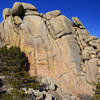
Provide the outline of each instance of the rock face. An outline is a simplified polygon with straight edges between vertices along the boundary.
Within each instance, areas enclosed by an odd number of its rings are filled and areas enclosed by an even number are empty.
[[[69,92],[77,96],[82,95],[84,99],[87,96],[91,96],[93,92],[93,85],[91,85],[91,83],[96,82],[100,74],[100,41],[99,39],[95,37],[90,35],[88,31],[85,28],[82,23],[77,17],[73,17],[73,22],[69,19],[63,15],[62,16],[60,11],[58,10],[52,11],[45,14],[39,14],[37,10],[33,5],[25,3],[17,2],[13,5],[13,6],[11,10],[7,8],[8,9],[4,9],[3,13],[4,19],[0,25],[0,46],[7,45],[8,47],[12,45],[17,46],[21,48],[21,50],[25,52],[29,60],[30,64],[30,75],[32,76],[37,75],[44,78],[49,77],[56,83],[58,87],[62,89],[62,90],[65,95],[68,91]],[[54,89],[54,86],[53,85],[50,87]],[[47,97],[50,98],[49,94]],[[46,81],[49,82],[51,81]]]

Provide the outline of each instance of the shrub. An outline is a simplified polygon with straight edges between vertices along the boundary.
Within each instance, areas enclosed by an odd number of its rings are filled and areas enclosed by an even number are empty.
[[[26,57],[24,52],[21,52],[20,48],[11,46],[8,50],[6,46],[5,46],[1,48],[0,51],[0,59],[2,63],[3,66],[4,64],[3,68],[1,65],[0,67],[0,71],[9,72],[7,73],[12,72],[18,72],[23,71],[21,70],[28,71],[29,69],[29,65],[27,57]]]
[[[40,82],[38,81],[38,77],[34,76],[35,77],[31,77],[23,80],[23,84],[24,86],[23,87],[36,89],[38,89],[42,86],[40,86]]]
[[[7,93],[3,94],[1,98],[3,99],[1,100],[26,100],[27,97],[23,91],[19,91],[15,89],[10,92],[12,93]]]
[[[95,84],[96,88],[95,92],[93,96],[93,99],[96,100],[100,100],[100,79],[97,80],[99,81]]]
[[[27,57],[26,57],[24,52],[21,52],[20,48],[11,46],[12,47],[8,48],[5,46],[1,48],[0,49],[0,74],[3,73],[1,74],[5,76],[5,79],[2,81],[4,81],[3,83],[10,88],[12,88],[14,89],[10,92],[12,93],[6,93],[2,94],[1,98],[0,99],[1,100],[26,100],[25,98],[27,98],[25,94],[23,93],[24,92],[19,89],[22,88],[29,88],[38,89],[40,88],[40,84],[38,80],[38,77],[34,76],[36,77],[30,77],[28,72],[29,70],[29,63]]]

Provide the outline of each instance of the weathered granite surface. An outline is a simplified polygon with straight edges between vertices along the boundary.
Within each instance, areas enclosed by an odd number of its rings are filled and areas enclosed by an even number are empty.
[[[3,12],[3,18],[4,18],[1,24],[0,25],[0,46],[7,45],[8,47],[12,45],[20,47],[22,51],[24,51],[28,57],[30,64],[30,75],[32,76],[37,75],[44,78],[49,77],[56,83],[58,87],[62,89],[63,93],[65,93],[69,92],[77,96],[82,95],[84,99],[85,97],[86,96],[91,96],[93,92],[93,88],[96,88],[91,85],[91,84],[97,81],[97,79],[100,74],[100,41],[99,39],[95,37],[90,35],[88,31],[85,28],[82,23],[77,17],[73,17],[72,21],[63,15],[60,14],[62,13],[58,10],[52,11],[45,14],[39,14],[36,7],[32,6],[34,5],[18,2],[16,2],[11,9],[6,8]],[[89,99],[85,99],[83,100],[87,100]]]

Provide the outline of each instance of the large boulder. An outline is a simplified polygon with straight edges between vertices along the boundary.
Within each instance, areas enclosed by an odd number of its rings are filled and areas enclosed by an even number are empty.
[[[57,10],[56,10],[46,13],[46,18],[49,20],[58,16],[61,15],[61,11]]]
[[[33,92],[36,98],[36,100],[43,100],[43,94],[38,90],[34,90]]]
[[[15,2],[12,8],[12,14],[13,16],[17,16],[21,15],[22,11],[23,11],[23,7],[21,3],[19,2]]]
[[[99,64],[95,61],[99,59],[100,53],[99,55],[100,49],[100,41],[99,41],[95,38],[91,38],[90,34],[87,31],[82,24],[79,19],[75,17],[73,21],[73,22],[67,18],[63,15],[60,15],[60,11],[56,11],[50,12],[45,15],[43,14],[40,16],[36,10],[37,10],[33,5],[29,4],[16,2],[13,7],[12,10],[12,16],[11,17],[8,10],[6,15],[5,13],[4,16],[8,16],[10,16],[6,20],[5,21],[5,17],[4,17],[4,21],[0,24],[0,38],[2,46],[7,45],[8,47],[13,45],[14,46],[20,47],[22,51],[24,51],[26,55],[28,58],[30,65],[30,70],[29,72],[31,76],[36,76],[36,75],[45,79],[47,79],[43,82],[48,85],[48,90],[52,90],[55,91],[56,89],[55,84],[59,87],[64,94],[70,92],[76,96],[83,95],[91,95],[93,92],[93,86],[86,81],[92,82],[97,81],[96,77]],[[84,66],[86,72],[82,72],[81,67]],[[53,97],[49,95],[47,97],[51,99]],[[46,16],[50,16],[47,19]],[[45,78],[47,77],[51,78],[49,79]],[[40,97],[42,98],[42,94]],[[25,10],[24,15],[23,13]],[[23,15],[21,18],[22,13]]]
[[[57,17],[52,19],[49,21],[48,22],[48,27],[54,39],[56,39],[65,35],[70,34],[73,32],[72,25],[70,22],[70,20],[68,20],[65,16],[61,15]]]
[[[89,60],[90,58],[90,53],[94,50],[93,47],[86,46],[82,51],[82,58],[85,60]]]

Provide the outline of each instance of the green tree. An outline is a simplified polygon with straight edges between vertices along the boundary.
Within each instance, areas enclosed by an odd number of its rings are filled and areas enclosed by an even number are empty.
[[[96,88],[94,92],[93,99],[96,100],[100,100],[100,78],[99,78],[97,83],[93,84],[97,87]]]
[[[0,59],[2,63],[5,67],[2,67],[0,66],[1,71],[6,71],[11,72],[11,71],[16,72],[23,71],[21,70],[28,71],[29,69],[29,65],[27,57],[26,57],[24,52],[21,52],[20,48],[11,46],[8,50],[6,46],[5,46],[1,48],[0,51]]]
[[[12,47],[8,48],[5,46],[1,48],[0,49],[0,74],[4,75],[5,76],[6,76],[3,83],[7,86],[9,86],[9,87],[14,89],[10,92],[12,93],[4,93],[1,97],[0,99],[3,100],[27,100],[24,98],[28,98],[27,97],[20,88],[25,88],[23,87],[28,88],[39,89],[40,87],[40,82],[38,81],[38,77],[30,77],[29,74],[29,63],[27,57],[26,57],[24,52],[21,52],[20,48],[11,46]]]

